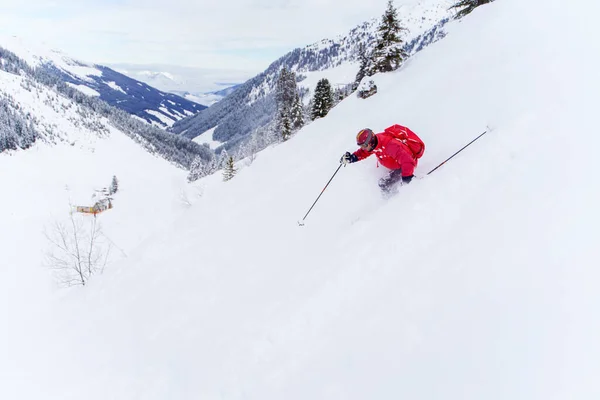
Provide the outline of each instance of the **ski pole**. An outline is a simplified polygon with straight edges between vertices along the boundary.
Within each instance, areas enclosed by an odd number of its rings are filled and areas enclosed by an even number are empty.
[[[490,130],[486,130],[481,134],[455,153],[432,170],[427,173],[428,176],[430,174],[442,166],[448,161],[454,157],[484,135]]]
[[[330,183],[343,165],[341,162],[339,166],[333,175],[327,183],[315,201],[306,214],[302,220],[297,223],[301,226],[304,226],[304,221],[320,198]]]

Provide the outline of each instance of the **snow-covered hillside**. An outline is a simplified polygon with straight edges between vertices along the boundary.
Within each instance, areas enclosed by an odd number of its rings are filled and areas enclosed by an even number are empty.
[[[75,91],[72,98],[59,90],[44,85],[22,68],[25,64],[12,56],[0,59],[0,103],[13,113],[0,116],[13,116],[15,120],[0,118],[0,181],[2,185],[0,200],[0,318],[4,322],[0,334],[0,353],[7,364],[0,362],[0,398],[24,399],[29,397],[28,391],[14,392],[14,388],[25,382],[38,393],[35,398],[60,398],[68,392],[64,387],[57,392],[44,385],[45,378],[26,380],[33,371],[52,370],[57,366],[51,364],[70,355],[57,352],[66,337],[44,329],[56,315],[52,305],[45,302],[59,295],[54,278],[46,264],[46,257],[53,249],[46,238],[56,234],[56,224],[70,224],[69,214],[76,206],[91,207],[105,196],[100,193],[117,176],[120,189],[112,198],[113,208],[100,215],[99,222],[106,230],[98,241],[110,263],[127,257],[130,251],[155,231],[161,229],[185,208],[188,201],[199,193],[185,184],[186,172],[176,160],[193,148],[205,149],[190,142],[188,150],[171,141],[173,137],[161,130],[131,119],[126,113],[111,108],[96,99],[89,99]],[[23,125],[35,134],[26,149],[6,150],[3,146],[14,137],[21,138]],[[87,232],[92,215],[74,214],[76,224],[82,224],[83,232]],[[53,356],[39,363],[28,357],[35,353]],[[28,350],[23,350],[20,343],[27,343]],[[14,69],[20,70],[20,74],[6,72]],[[17,122],[17,131],[10,131]],[[52,371],[46,376],[52,380]],[[117,125],[127,130],[122,132]]]
[[[154,125],[164,128],[172,126],[176,121],[194,115],[206,107],[171,93],[163,92],[152,87],[147,84],[130,78],[105,66],[85,63],[74,59],[56,50],[50,50],[41,45],[23,40],[17,37],[0,37],[0,47],[11,51],[34,68],[40,68],[55,75],[86,95],[97,96],[108,103],[142,119]]]
[[[6,210],[0,226],[3,265],[0,269],[0,361],[0,397],[10,399],[237,399],[345,399],[536,400],[597,399],[600,394],[600,330],[599,257],[596,231],[600,221],[596,172],[600,166],[594,107],[600,82],[595,71],[600,45],[596,39],[598,2],[577,0],[568,9],[560,0],[500,0],[480,8],[461,21],[448,24],[448,36],[416,55],[403,70],[377,77],[379,93],[365,100],[350,96],[323,118],[303,129],[289,141],[260,153],[254,162],[225,184],[217,174],[194,183],[203,193],[188,210],[170,209],[162,196],[179,189],[178,178],[154,169],[141,181],[123,183],[122,206],[101,216],[108,236],[127,243],[127,258],[110,265],[86,287],[59,292],[39,264],[42,245],[40,227],[51,211],[64,219],[58,186],[70,181],[53,177],[54,162],[45,170],[27,161],[28,152],[0,156],[1,210]],[[297,224],[333,173],[343,152],[354,149],[355,131],[368,126],[378,131],[396,122],[408,125],[422,137],[428,146],[416,173],[421,177],[489,126],[494,129],[433,174],[401,188],[397,196],[384,201],[379,194],[376,181],[386,172],[372,158],[341,169],[301,228]],[[134,199],[155,188],[138,210]],[[54,197],[43,211],[34,205]]]
[[[111,106],[103,100],[82,93],[51,73],[45,70],[30,67],[27,62],[9,51],[0,48],[0,153],[9,150],[27,149],[36,143],[52,144],[63,143],[77,144],[83,137],[85,142],[95,138],[111,136],[111,127],[129,137],[149,152],[160,156],[177,166],[185,169],[189,168],[193,160],[198,156],[205,160],[209,160],[214,156],[210,150],[189,140],[169,134],[160,129],[139,121],[124,111]]]
[[[300,89],[305,95],[304,102],[308,103],[319,79],[327,78],[335,88],[343,89],[354,81],[359,68],[358,56],[360,44],[364,44],[368,51],[374,47],[376,39],[375,33],[380,19],[374,19],[354,28],[346,34],[332,39],[326,39],[302,48],[295,49],[274,62],[263,72],[243,84],[231,95],[193,117],[187,118],[177,122],[170,131],[193,139],[215,127],[214,138],[223,143],[226,149],[233,152],[254,132],[272,122],[276,113],[276,107],[273,92],[278,74],[284,66],[296,73]],[[400,2],[398,9],[398,18],[406,29],[403,33],[407,53],[413,54],[443,36],[442,29],[452,12],[448,9],[453,0],[409,0]]]

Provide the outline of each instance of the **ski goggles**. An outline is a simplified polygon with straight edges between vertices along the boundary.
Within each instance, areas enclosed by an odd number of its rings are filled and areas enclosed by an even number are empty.
[[[356,139],[357,145],[364,149],[368,149],[366,148],[372,147],[373,140],[375,136],[372,130],[367,128],[360,131],[357,135]]]

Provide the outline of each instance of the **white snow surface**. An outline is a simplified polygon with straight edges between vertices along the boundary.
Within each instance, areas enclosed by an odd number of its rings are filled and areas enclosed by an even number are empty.
[[[127,92],[120,87],[117,83],[113,81],[105,83],[114,90],[118,91],[122,93],[127,94]]]
[[[101,134],[89,131],[83,123],[76,104],[56,92],[34,84],[27,85],[23,77],[0,71],[0,94],[12,97],[23,112],[35,116],[35,126],[43,135],[31,150],[0,153],[0,180],[3,186],[0,198],[0,318],[3,327],[0,332],[0,399],[55,399],[69,397],[80,389],[66,387],[66,382],[60,375],[79,363],[77,355],[68,349],[68,333],[64,324],[54,318],[66,311],[60,303],[70,292],[58,290],[48,269],[43,266],[44,255],[49,248],[43,231],[52,232],[53,223],[67,221],[71,205],[93,206],[96,190],[107,187],[115,174],[120,182],[124,196],[115,196],[114,208],[102,216],[101,223],[107,228],[104,243],[115,242],[110,259],[114,262],[127,256],[130,250],[138,246],[148,235],[170,221],[183,210],[181,197],[188,189],[185,184],[185,173],[149,153],[121,132],[109,126],[106,120],[97,117],[97,125],[102,124],[109,130]],[[165,186],[165,192],[155,192],[156,185]]]
[[[68,85],[76,89],[89,96],[93,96],[97,97],[101,94],[95,90],[84,85],[77,85],[70,82],[67,82],[67,86]]]
[[[347,399],[524,399],[597,399],[600,395],[600,316],[598,229],[600,223],[596,118],[596,99],[600,84],[596,70],[600,45],[596,20],[600,5],[590,0],[576,0],[568,8],[559,0],[502,0],[482,7],[449,27],[449,36],[416,55],[398,72],[377,76],[378,94],[365,100],[351,96],[282,145],[268,148],[226,184],[217,173],[188,187],[203,193],[188,210],[171,202],[186,178],[147,154],[107,141],[92,154],[68,147],[0,154],[2,267],[0,271],[0,380],[1,399]],[[129,255],[111,264],[86,287],[58,290],[41,264],[42,224],[54,218],[65,218],[66,185],[79,188],[107,182],[114,173],[123,178],[117,207],[100,216],[106,232]],[[340,154],[354,148],[354,133],[365,126],[378,131],[397,122],[415,129],[428,146],[416,172],[420,177],[490,126],[494,129],[429,177],[415,180],[390,200],[381,199],[376,182],[385,172],[372,158],[340,170],[301,228],[297,224],[336,169]]]
[[[204,144],[204,143],[208,144],[211,149],[214,149],[220,146],[223,143],[213,139],[213,134],[217,127],[215,127],[206,131],[200,135],[193,139],[193,141],[199,144]]]
[[[174,124],[176,120],[175,118],[171,118],[164,114],[158,111],[149,109],[147,109],[143,111],[145,112],[158,118],[158,119],[169,127],[173,125]],[[155,124],[154,120],[152,124]]]
[[[186,117],[186,115],[177,111],[178,110],[173,110],[171,111],[164,106],[160,106],[162,107],[159,107],[159,110],[176,120],[181,119]]]

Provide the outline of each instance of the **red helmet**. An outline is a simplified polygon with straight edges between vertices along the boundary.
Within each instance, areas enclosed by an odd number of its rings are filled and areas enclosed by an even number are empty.
[[[361,130],[357,135],[356,139],[357,143],[360,147],[368,150],[372,150],[376,147],[377,143],[377,139],[375,133],[370,129],[366,128]]]

